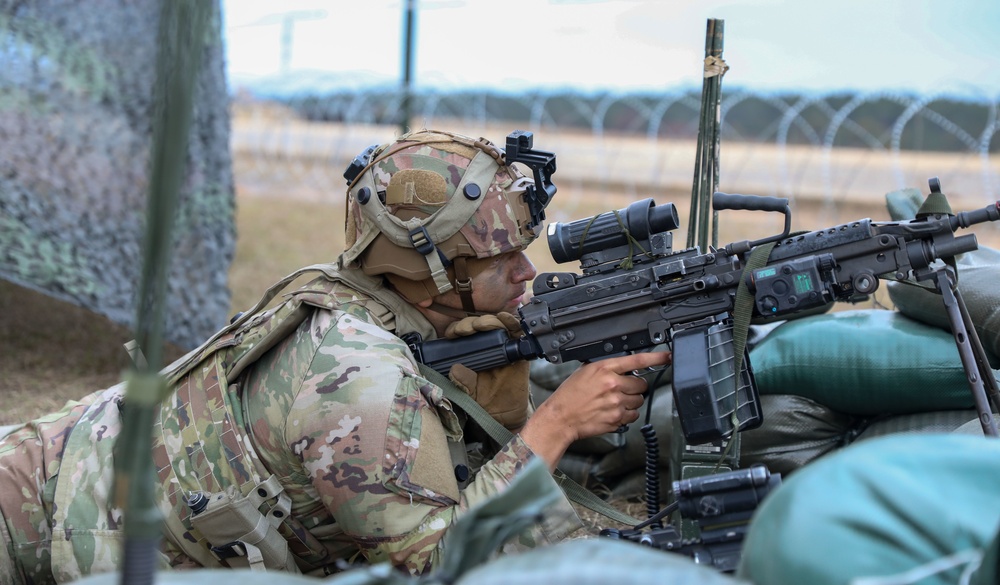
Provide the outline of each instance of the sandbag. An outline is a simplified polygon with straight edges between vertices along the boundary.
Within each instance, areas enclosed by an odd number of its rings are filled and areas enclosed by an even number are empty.
[[[645,503],[648,490],[648,480],[644,469],[638,469],[620,477],[609,488],[609,492],[606,498],[609,502],[624,501],[634,501],[642,499]],[[671,489],[672,485],[670,479],[669,468],[664,466],[657,466],[657,482],[658,486],[657,495],[660,509],[664,508],[669,501],[672,493]],[[639,517],[643,518],[647,517],[640,514]]]
[[[674,585],[751,585],[746,582],[691,561],[689,557],[657,550],[634,543],[595,538],[569,541],[514,555],[502,555],[456,576],[433,574],[420,577],[410,576],[394,570],[387,564],[359,568],[327,577],[321,581],[316,578],[282,573],[244,570],[192,570],[158,573],[155,581],[162,585],[212,585],[222,582],[236,582],[246,585],[304,585],[321,582],[331,585],[414,585],[444,583],[459,585],[502,585],[539,583],[585,585],[612,585],[616,583],[667,583]],[[116,585],[121,582],[121,575],[113,573],[87,577],[78,581],[82,585]]]
[[[840,585],[862,579],[903,575],[910,571],[924,570],[928,575],[919,581],[898,579],[892,583],[949,584],[959,583],[964,570],[974,571],[983,555],[988,561],[972,579],[972,583],[996,583],[995,538],[1000,520],[995,478],[1000,477],[1000,440],[963,435],[928,434],[883,437],[853,445],[814,462],[783,482],[782,486],[764,500],[750,525],[737,575],[760,585]]]
[[[868,440],[888,435],[907,434],[952,433],[972,420],[979,428],[977,411],[973,409],[938,411],[891,416],[872,419],[863,429],[854,441]]]
[[[770,471],[786,476],[823,455],[841,447],[849,442],[862,423],[862,419],[838,412],[804,397],[793,395],[760,395],[763,421],[761,426],[741,433],[740,466],[745,468],[757,463],[766,465]]]
[[[975,419],[968,421],[954,430],[953,434],[963,434],[979,436],[983,436],[984,434],[982,424],[977,416]],[[993,413],[993,421],[1000,429],[1000,415]]]
[[[512,556],[505,556],[467,572],[457,581],[455,585],[507,585],[525,583],[588,585],[606,585],[618,583],[663,583],[671,585],[733,585],[746,582],[694,562],[688,557],[675,553],[665,552],[634,543],[602,538],[591,538],[564,542]]]
[[[895,311],[871,309],[838,312],[786,322],[769,333],[749,354],[760,394],[797,394],[846,414],[864,416],[973,408],[974,404],[954,339],[946,332],[913,320]]]
[[[608,487],[608,483],[612,478],[600,476],[595,471],[595,467],[600,460],[599,456],[567,452],[560,459],[557,465],[558,469],[575,482],[591,491],[598,492]]]

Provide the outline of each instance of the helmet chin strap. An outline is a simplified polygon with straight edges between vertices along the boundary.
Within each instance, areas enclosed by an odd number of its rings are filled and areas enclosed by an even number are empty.
[[[455,276],[453,286],[458,293],[461,299],[463,307],[466,313],[475,314],[476,312],[472,296],[472,277],[469,273],[466,256],[457,256],[452,263]]]
[[[485,314],[476,310],[472,295],[473,288],[472,279],[468,269],[466,256],[458,256],[453,261],[453,266],[455,277],[452,283],[454,289],[458,294],[461,300],[463,308],[461,310],[434,302],[430,305],[428,309],[447,316],[460,319],[472,316],[480,316]]]

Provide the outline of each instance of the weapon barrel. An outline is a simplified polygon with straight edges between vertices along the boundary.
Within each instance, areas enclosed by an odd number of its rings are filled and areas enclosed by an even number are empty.
[[[1000,200],[996,203],[989,205],[982,209],[965,212],[960,212],[951,219],[952,229],[964,228],[972,225],[989,221],[997,221],[1000,217]]]

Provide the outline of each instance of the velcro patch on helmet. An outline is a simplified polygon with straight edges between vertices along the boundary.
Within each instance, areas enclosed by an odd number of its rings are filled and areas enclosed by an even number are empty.
[[[386,190],[386,205],[405,204],[428,205],[443,205],[448,201],[446,180],[440,174],[432,171],[420,169],[404,169],[393,174]]]

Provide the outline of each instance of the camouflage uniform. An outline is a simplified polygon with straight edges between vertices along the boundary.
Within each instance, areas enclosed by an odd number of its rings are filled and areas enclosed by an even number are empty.
[[[369,561],[388,561],[420,573],[438,559],[442,529],[452,524],[462,511],[502,490],[532,454],[519,435],[487,461],[464,491],[459,489],[446,439],[459,440],[462,434],[461,420],[437,387],[422,379],[404,343],[381,328],[369,316],[348,304],[342,310],[319,311],[261,361],[248,376],[244,413],[257,451],[266,466],[280,477],[296,516],[308,520],[308,527],[353,543]]]
[[[14,430],[0,441],[0,511],[4,520],[0,525],[0,532],[6,545],[0,552],[0,583],[38,583],[51,582],[51,521],[55,491],[63,449],[67,438],[79,418],[87,407],[86,401],[70,402],[60,411],[33,421]]]

